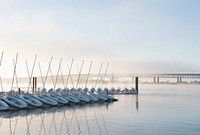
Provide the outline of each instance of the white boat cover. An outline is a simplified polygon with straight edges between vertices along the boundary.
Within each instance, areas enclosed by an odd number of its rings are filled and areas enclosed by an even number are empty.
[[[59,95],[66,99],[67,100],[73,103],[79,103],[80,101],[80,100],[76,98],[71,96],[64,93],[60,94],[62,93],[57,93],[57,95]]]
[[[0,100],[0,110],[7,110],[9,107],[4,101]]]
[[[106,89],[105,87],[103,92],[101,88],[97,88],[99,89],[97,90],[99,94],[100,94],[108,99],[112,100],[115,99],[113,96],[109,95],[106,93],[104,93],[108,91],[107,87]]]
[[[8,104],[14,107],[20,108],[24,108],[28,106],[26,102],[22,101],[22,100],[12,96],[6,95],[1,98]]]
[[[38,100],[32,97],[27,95],[22,94],[18,96],[20,97],[20,98],[28,104],[36,107],[42,106],[42,102],[41,102]]]
[[[98,98],[88,93],[89,91],[89,89],[88,88],[84,88],[83,90],[83,94],[87,96],[88,96],[91,101],[98,101]]]
[[[52,99],[47,97],[44,95],[36,95],[36,94],[32,96],[43,103],[50,105],[54,105],[52,106],[58,105],[58,102]]]
[[[49,93],[47,94],[46,95],[46,96],[58,102],[59,103],[63,104],[67,104],[69,101],[66,99],[60,96],[53,93]]]
[[[95,89],[93,87],[89,92],[88,90],[89,95],[91,95],[99,99],[100,100],[107,101],[107,98],[99,94],[95,94],[94,91],[95,93]]]
[[[86,102],[90,102],[90,99],[83,96],[79,93],[77,92],[74,93],[69,96],[72,96],[79,99],[80,100]]]

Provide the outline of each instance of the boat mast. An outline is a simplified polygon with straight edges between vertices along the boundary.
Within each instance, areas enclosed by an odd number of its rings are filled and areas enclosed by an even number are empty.
[[[61,67],[62,61],[62,56],[59,63],[59,65],[56,78],[55,82],[54,91],[57,83],[59,72]]]
[[[0,68],[2,63],[3,57],[4,52],[2,51],[0,62]],[[3,92],[3,84],[2,79],[0,74],[0,80],[2,92]]]
[[[63,87],[66,88],[63,75],[62,70],[60,67],[61,78],[62,78]]]
[[[27,60],[25,60],[25,62],[28,74],[29,80],[29,84],[30,82],[30,75],[28,65]]]
[[[105,71],[103,78],[102,85],[101,83],[100,87],[101,89],[105,80],[105,76],[106,76],[109,64],[109,63],[108,61]]]
[[[45,86],[47,78],[50,68],[52,61],[53,57],[51,57],[51,59],[49,63],[49,65],[45,78],[43,86],[44,89],[45,87]]]
[[[33,72],[34,70],[37,57],[37,54],[34,59],[33,65],[32,69],[31,74],[30,74],[28,66],[27,60],[25,60],[27,70],[29,78],[28,91],[29,93],[30,84],[31,86],[31,81],[33,74]]]
[[[53,87],[55,87],[55,83],[53,77],[53,76],[51,68],[50,67],[50,71],[49,69],[51,75],[51,79],[53,84]]]
[[[89,70],[87,75],[86,84],[85,82],[85,87],[86,89],[87,85],[90,73],[92,65],[92,61],[91,60]]]
[[[0,62],[0,67],[3,59],[4,52],[2,51]]]
[[[12,80],[11,87],[12,94],[13,93],[13,89],[12,91],[13,87],[14,79],[16,70],[16,66],[18,58],[18,52],[16,55],[15,61],[13,62],[14,64],[14,68]]]
[[[15,69],[15,76],[17,88],[19,88],[18,83],[18,79],[16,71],[17,66]],[[13,67],[15,67],[16,66],[14,60],[13,61]]]
[[[79,82],[82,70],[84,62],[84,61],[83,59],[81,66],[78,78],[76,86],[76,90],[77,89]]]
[[[66,86],[67,87],[69,79],[71,72],[72,67],[74,59],[74,57],[71,62],[70,69],[68,63],[67,66],[69,71],[67,79],[65,87]],[[73,82],[72,81],[72,83],[73,83]]]
[[[80,73],[79,66],[77,64],[78,75]],[[82,84],[82,83],[83,82],[79,81],[80,86],[83,87]]]
[[[58,77],[61,65],[62,61],[62,56],[59,63],[59,65],[57,73],[55,83],[54,81],[52,71],[50,67],[50,71],[51,75],[53,86],[54,84],[54,90],[55,90]]]
[[[71,74],[71,72],[69,72],[69,73],[68,77],[69,76],[72,83],[73,89],[74,87],[74,85],[73,80]],[[67,65],[69,71],[70,71],[69,65]],[[68,82],[68,81],[67,80],[67,82]]]
[[[95,84],[94,88],[96,88],[96,87],[100,74],[103,64],[103,63],[102,61],[99,71]]]
[[[41,69],[40,62],[38,62],[38,64],[40,72],[42,83],[44,87],[44,82]]]

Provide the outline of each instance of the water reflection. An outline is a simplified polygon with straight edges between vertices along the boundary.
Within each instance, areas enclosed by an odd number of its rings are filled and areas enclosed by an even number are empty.
[[[68,123],[66,119],[66,111],[64,111],[63,114],[63,118],[61,122],[60,130],[59,131],[59,135],[62,133],[63,128],[63,124],[65,121],[66,125],[67,133],[69,135],[69,128]]]
[[[18,122],[18,117],[11,119],[10,117],[9,120],[9,125],[10,131],[10,135],[15,135],[16,130]],[[12,119],[14,122],[12,124]],[[12,125],[13,124],[15,125]]]
[[[87,113],[84,109],[83,112],[84,110],[84,115],[87,128],[88,134],[89,135],[90,135],[90,129],[88,119],[86,113]]]
[[[114,103],[102,103],[79,105],[48,108],[44,109],[24,110],[13,112],[0,112],[0,135],[23,135],[27,134],[32,135],[48,135],[50,129],[50,134],[65,135],[74,135],[81,134],[85,135],[102,134],[114,135],[129,134],[144,134],[157,135],[161,133],[164,135],[173,134],[171,135],[179,134],[183,135],[194,134],[200,134],[199,126],[200,120],[199,114],[200,110],[199,104],[200,102],[200,95],[199,86],[184,85],[178,86],[171,85],[167,86],[156,85],[155,87],[149,87],[141,90],[139,95],[115,95],[115,98],[119,98],[119,101]]]
[[[41,108],[24,110],[4,112],[0,112],[0,134],[5,134],[16,135],[20,134],[32,135],[36,134],[41,135],[71,135],[75,134],[79,135],[84,134],[92,135],[90,134],[108,135],[113,133],[110,131],[109,124],[111,119],[107,115],[113,111],[111,108],[115,104],[120,108],[122,104],[119,102],[113,103],[115,102],[101,102],[103,103],[82,104],[78,105],[64,106],[59,107]],[[138,95],[120,95],[122,99],[126,98],[135,102],[130,102],[125,106],[129,107],[139,109],[139,99]]]
[[[113,102],[108,102],[110,103],[102,102],[104,103],[83,104],[72,106],[55,107],[47,108],[43,109],[41,108],[30,110],[11,111],[7,112],[0,112],[0,134],[8,134],[13,135],[24,134],[29,135],[33,134],[46,135],[64,135],[79,134],[77,135],[84,134],[88,134],[88,135],[97,133],[95,132],[97,131],[93,129],[94,125],[94,121],[96,124],[95,128],[96,126],[98,129],[98,134],[107,134],[108,130],[106,125],[106,121],[104,117],[105,110],[106,111],[108,111],[110,106],[112,106]],[[104,130],[106,132],[101,132]]]
[[[96,115],[96,111],[92,111],[94,112],[95,120],[97,127],[99,131],[99,135],[102,135],[101,128],[100,124],[99,123],[98,119]]]
[[[139,94],[135,95],[136,99],[135,104],[136,102],[136,109],[139,110],[139,96],[138,95]]]
[[[40,115],[41,119],[41,123],[39,133],[39,135],[41,135],[43,129],[44,131],[44,135],[46,135],[46,130],[44,124],[44,113],[43,113]]]
[[[2,124],[3,119],[2,117],[0,120],[0,129]]]
[[[76,125],[77,123],[78,135],[82,134],[81,133],[81,131],[80,124],[77,117],[77,114],[74,110]]]
[[[27,131],[26,135],[30,135],[30,129],[31,123],[33,116],[32,114],[30,117],[30,121],[28,118],[28,116],[26,116],[26,119]]]
[[[101,118],[102,118],[103,125],[105,129],[105,134],[108,135],[109,133],[108,128],[107,130],[106,122],[104,118],[104,116],[100,107]],[[106,108],[108,108],[107,106]]]
[[[53,134],[57,135],[57,129],[55,119],[55,113],[50,114],[52,115],[52,118],[50,127],[48,135],[51,135],[51,133],[55,133]]]

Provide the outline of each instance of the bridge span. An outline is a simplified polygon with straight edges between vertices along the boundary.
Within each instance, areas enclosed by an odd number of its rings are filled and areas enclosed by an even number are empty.
[[[157,74],[107,74],[106,77],[110,79],[112,81],[118,81],[123,79],[124,78],[129,78],[133,83],[136,76],[140,78],[140,80],[143,79],[147,79],[145,78],[151,79],[151,77],[154,83],[159,83],[161,78],[171,78],[175,79],[173,78],[177,79],[177,82],[182,82],[182,79],[200,79],[200,74],[196,74],[192,73],[194,74],[186,73],[161,73]]]
[[[169,78],[176,79],[178,83],[179,82],[182,82],[182,79],[192,79],[196,80],[200,79],[200,74],[196,73],[190,74],[192,73],[167,73],[151,74],[137,74],[131,73],[133,74],[106,74],[106,75],[104,78],[104,74],[100,74],[99,79],[99,81],[103,81],[103,80],[111,82],[119,82],[123,80],[126,80],[130,82],[134,82],[135,81],[135,77],[139,77],[141,79],[139,80],[146,79],[153,79],[151,80],[155,83],[159,83],[160,81],[160,79]],[[89,81],[95,81],[97,79],[98,75],[99,74],[92,74],[90,75],[89,76]],[[80,79],[84,81],[87,77],[87,74],[82,74]],[[78,78],[78,74],[71,75],[73,76],[71,77],[75,79]]]
[[[185,74],[181,73],[176,74],[178,73],[161,73],[159,74],[132,74],[132,78],[134,79],[135,76],[137,76],[141,79],[146,78],[150,78],[151,80],[151,77],[154,83],[159,83],[160,81],[160,79],[164,79],[167,78],[172,79],[176,79],[177,81],[177,83],[182,82],[182,79],[188,79],[199,80],[200,78],[200,74],[191,74],[187,73],[189,74],[183,73]],[[133,80],[131,80],[133,81],[135,80]]]
[[[187,73],[189,74],[183,73],[171,73],[149,74],[137,74],[131,73],[133,74],[106,74],[106,76],[103,75],[105,74],[100,74],[99,77],[98,82],[103,82],[101,81],[110,82],[135,82],[135,77],[139,77],[139,81],[142,82],[145,80],[149,80],[146,82],[158,83],[163,81],[164,80],[175,80],[177,83],[185,81],[187,79],[188,79],[199,82],[200,84],[200,74],[193,74]],[[98,76],[98,74],[90,74],[88,80],[88,81],[93,83],[97,81],[96,80]],[[58,84],[59,83],[66,82],[68,75],[64,75],[63,77],[59,75],[57,79]],[[77,82],[79,75],[77,74],[72,74],[70,78],[69,76],[69,82],[72,81]],[[86,81],[88,75],[86,74],[81,74],[80,78],[79,79],[82,83]],[[52,82],[52,77],[55,79],[53,80],[55,80],[57,76],[55,74],[54,76],[48,76],[47,78],[47,82],[50,83]],[[26,81],[29,79],[26,77],[22,78],[17,78],[21,81]],[[38,76],[38,81],[41,82],[41,78],[42,77]],[[64,81],[63,79],[64,77]],[[10,80],[11,82],[11,79]]]

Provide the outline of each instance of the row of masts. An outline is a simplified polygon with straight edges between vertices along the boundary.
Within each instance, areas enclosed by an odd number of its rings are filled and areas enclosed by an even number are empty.
[[[64,80],[63,74],[61,68],[62,58],[60,59],[56,77],[54,80],[51,67],[53,56],[48,63],[48,68],[45,76],[43,76],[40,63],[38,61],[38,66],[39,66],[42,83],[42,89],[39,93],[35,93],[35,91],[34,90],[31,94],[30,92],[30,88],[32,81],[31,81],[33,77],[34,79],[34,80],[33,84],[35,88],[37,85],[37,78],[35,78],[33,76],[34,69],[36,64],[37,56],[36,54],[31,71],[31,73],[28,66],[28,62],[25,60],[29,81],[27,89],[27,93],[20,91],[19,84],[18,86],[17,66],[18,58],[18,54],[17,52],[15,59],[14,61],[13,59],[13,75],[11,85],[11,90],[1,97],[0,104],[0,110],[4,110],[4,108],[8,108],[9,105],[19,108],[26,108],[27,105],[31,105],[36,107],[41,106],[44,102],[44,104],[53,105],[66,104],[70,101],[74,103],[82,102],[105,101],[116,101],[116,99],[105,92],[105,90],[108,91],[106,87],[103,91],[102,88],[104,81],[100,84],[100,88],[96,89],[99,77],[102,69],[103,63],[102,61],[98,74],[98,76],[92,88],[91,89],[87,88],[88,80],[92,66],[92,62],[91,60],[90,66],[88,72],[87,78],[85,83],[85,87],[82,88],[78,87],[80,83],[80,79],[84,63],[84,60],[82,61],[80,69],[77,65],[78,74],[78,78],[76,84],[74,84],[71,73],[72,67],[74,60],[75,59],[72,59],[71,64],[67,66],[69,71],[66,82]],[[47,91],[45,85],[49,74],[50,74],[53,86],[53,88],[52,88]],[[57,88],[57,82],[59,74],[62,76],[63,89],[59,88]],[[17,92],[13,90],[14,81],[16,81],[17,88],[19,89],[18,94]],[[73,86],[70,90],[67,86],[69,82],[69,78],[71,81]],[[106,69],[104,75],[104,79],[105,77],[108,69],[109,63],[107,63]],[[2,79],[0,78],[2,92],[3,94],[3,86]],[[3,57],[3,52],[2,52],[0,64],[1,67],[1,65]],[[5,104],[7,103],[8,105]]]
[[[84,88],[88,87],[88,83],[90,75],[91,70],[93,65],[93,61],[90,62],[88,71],[87,72],[87,76],[85,82],[81,81],[81,76],[84,64],[84,60],[83,59],[80,68],[77,64],[78,77],[76,83],[75,82],[72,77],[72,70],[74,62],[74,59],[72,59],[70,65],[67,64],[68,75],[65,79],[61,68],[62,64],[62,57],[60,58],[59,65],[57,71],[56,78],[53,74],[52,68],[52,63],[53,57],[51,57],[49,63],[48,61],[48,66],[47,70],[45,74],[43,74],[40,62],[37,62],[37,56],[36,54],[33,62],[32,69],[29,69],[28,63],[26,59],[25,62],[28,78],[28,82],[27,91],[30,92],[30,89],[33,77],[37,77],[35,76],[33,76],[34,71],[37,63],[39,68],[40,79],[42,83],[42,88],[45,88],[47,80],[47,78],[51,77],[51,81],[53,85],[54,89],[56,89],[58,78],[60,78],[62,83],[62,87],[64,88],[68,87],[69,83],[70,82],[73,88],[78,88],[81,84],[82,88]],[[13,90],[14,85],[16,85],[18,89],[19,87],[19,79],[17,73],[18,55],[18,53],[17,52],[15,59],[13,59],[13,72],[11,82],[11,86],[10,90]],[[97,88],[98,83],[99,85],[99,87],[102,88],[104,84],[106,77],[107,69],[108,71],[109,62],[107,63],[104,75],[103,76],[103,77],[101,75],[101,81],[99,81],[99,80],[103,65],[103,61],[100,66],[100,68],[98,72],[98,76],[96,77],[95,82],[93,79],[92,87]],[[0,81],[2,93],[4,91],[1,73],[0,75]],[[0,62],[0,69],[2,63],[4,52],[2,52]],[[16,82],[16,84],[13,83]],[[8,89],[5,90],[8,91]]]

